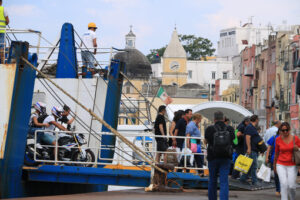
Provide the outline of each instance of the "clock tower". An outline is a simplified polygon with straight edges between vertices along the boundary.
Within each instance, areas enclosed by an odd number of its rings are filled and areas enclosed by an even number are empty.
[[[187,66],[186,68],[187,59],[186,52],[183,47],[179,40],[176,28],[175,28],[173,32],[171,40],[168,45],[163,55],[162,64],[163,69],[162,76],[162,84],[165,85],[169,85],[176,84],[179,86],[181,86],[187,83]]]

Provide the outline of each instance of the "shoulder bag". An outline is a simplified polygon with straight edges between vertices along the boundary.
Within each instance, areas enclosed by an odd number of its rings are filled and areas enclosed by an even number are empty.
[[[296,166],[300,166],[300,151],[298,150],[299,148],[297,150],[293,149],[293,159],[294,163],[295,161]],[[293,148],[295,147],[295,136],[293,136]]]
[[[267,150],[267,147],[263,139],[258,135],[256,136],[255,137],[255,138],[253,142],[256,144],[258,152],[263,153]]]

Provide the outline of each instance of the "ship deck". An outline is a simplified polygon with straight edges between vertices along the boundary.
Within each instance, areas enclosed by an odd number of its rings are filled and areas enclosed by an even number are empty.
[[[185,190],[184,192],[178,193],[144,192],[144,189],[135,189],[133,190],[114,191],[106,192],[89,193],[81,194],[66,195],[52,196],[34,197],[26,198],[20,198],[17,200],[28,200],[26,199],[35,200],[79,200],[83,200],[87,199],[92,200],[108,200],[106,199],[115,200],[141,200],[139,199],[148,200],[154,200],[158,199],[163,200],[171,200],[169,199],[176,200],[208,200],[207,194],[207,190]],[[258,200],[281,199],[275,195],[275,189],[266,189],[268,190],[246,191],[230,191],[229,199],[236,199],[251,200],[253,199]],[[300,199],[300,188],[297,188],[297,194],[296,199]]]

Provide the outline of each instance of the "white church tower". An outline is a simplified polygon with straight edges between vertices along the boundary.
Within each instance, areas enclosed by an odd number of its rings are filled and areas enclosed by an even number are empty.
[[[132,49],[135,48],[136,35],[132,32],[132,26],[130,26],[130,32],[126,35],[125,40],[126,38],[126,47],[124,48],[128,48]]]

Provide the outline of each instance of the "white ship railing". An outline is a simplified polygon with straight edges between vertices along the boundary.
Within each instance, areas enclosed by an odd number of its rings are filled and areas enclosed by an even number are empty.
[[[20,29],[6,28],[5,39],[5,44],[3,44],[7,47],[3,49],[4,53],[10,48],[10,42],[14,40],[18,40],[27,41],[25,40],[34,41],[36,40],[36,43],[30,42],[29,48],[31,53],[36,53],[38,57],[40,65],[46,66],[50,66],[57,63],[57,59],[59,51],[59,47],[60,33],[58,38],[53,42],[48,41],[44,36],[43,38],[42,32],[36,30],[28,29]],[[111,59],[112,59],[114,54],[121,51],[112,47],[92,48],[89,49],[84,47],[80,47],[81,42],[81,38],[75,37],[75,42],[77,58],[78,68],[80,73],[82,64],[81,55],[81,51],[88,50],[92,51],[97,48],[97,52],[95,56],[95,59],[100,66],[98,68],[104,68],[107,66],[109,67]],[[77,31],[76,34],[77,36]]]
[[[36,130],[34,137],[34,159],[36,162],[47,163],[53,163],[57,165],[78,165],[82,164],[86,165],[91,164],[95,167],[99,165],[112,165],[133,166],[144,167],[151,166],[137,156],[134,151],[119,139],[116,140],[116,146],[112,145],[101,145],[101,142],[99,142],[99,146],[92,146],[87,144],[80,147],[70,147],[80,151],[80,148],[90,149],[94,152],[96,160],[93,162],[67,161],[58,159],[58,154],[59,148],[66,148],[66,146],[59,146],[58,143],[61,134],[68,134],[72,136],[76,134],[81,134],[85,135],[86,140],[89,141],[93,140],[102,141],[102,136],[108,135],[115,136],[111,133],[107,132],[98,132],[92,135],[86,132],[76,132],[56,131],[52,131]],[[122,133],[122,135],[132,142],[146,153],[154,160],[157,153],[175,154],[178,159],[178,164],[181,158],[185,159],[182,166],[176,166],[175,169],[187,169],[200,170],[207,169],[206,164],[201,167],[192,166],[188,165],[188,159],[196,155],[202,155],[203,157],[204,165],[206,158],[206,149],[202,142],[202,153],[193,153],[191,154],[184,150],[180,152],[173,152],[169,151],[163,152],[155,150],[157,144],[155,138],[162,138],[169,139],[173,138],[184,139],[184,145],[183,149],[187,149],[187,140],[194,139],[199,139],[203,141],[203,137],[194,137],[172,136],[161,136],[155,135],[151,132],[145,133],[145,132],[138,133]],[[36,140],[38,133],[51,132],[55,135],[56,145],[51,145],[39,144],[38,146],[55,148],[55,152],[54,159],[50,160],[38,159],[37,154],[37,144]],[[106,158],[101,155],[101,150],[113,150],[115,153],[114,158]],[[163,161],[163,156],[161,156],[161,161]],[[192,165],[194,163],[189,163]]]

